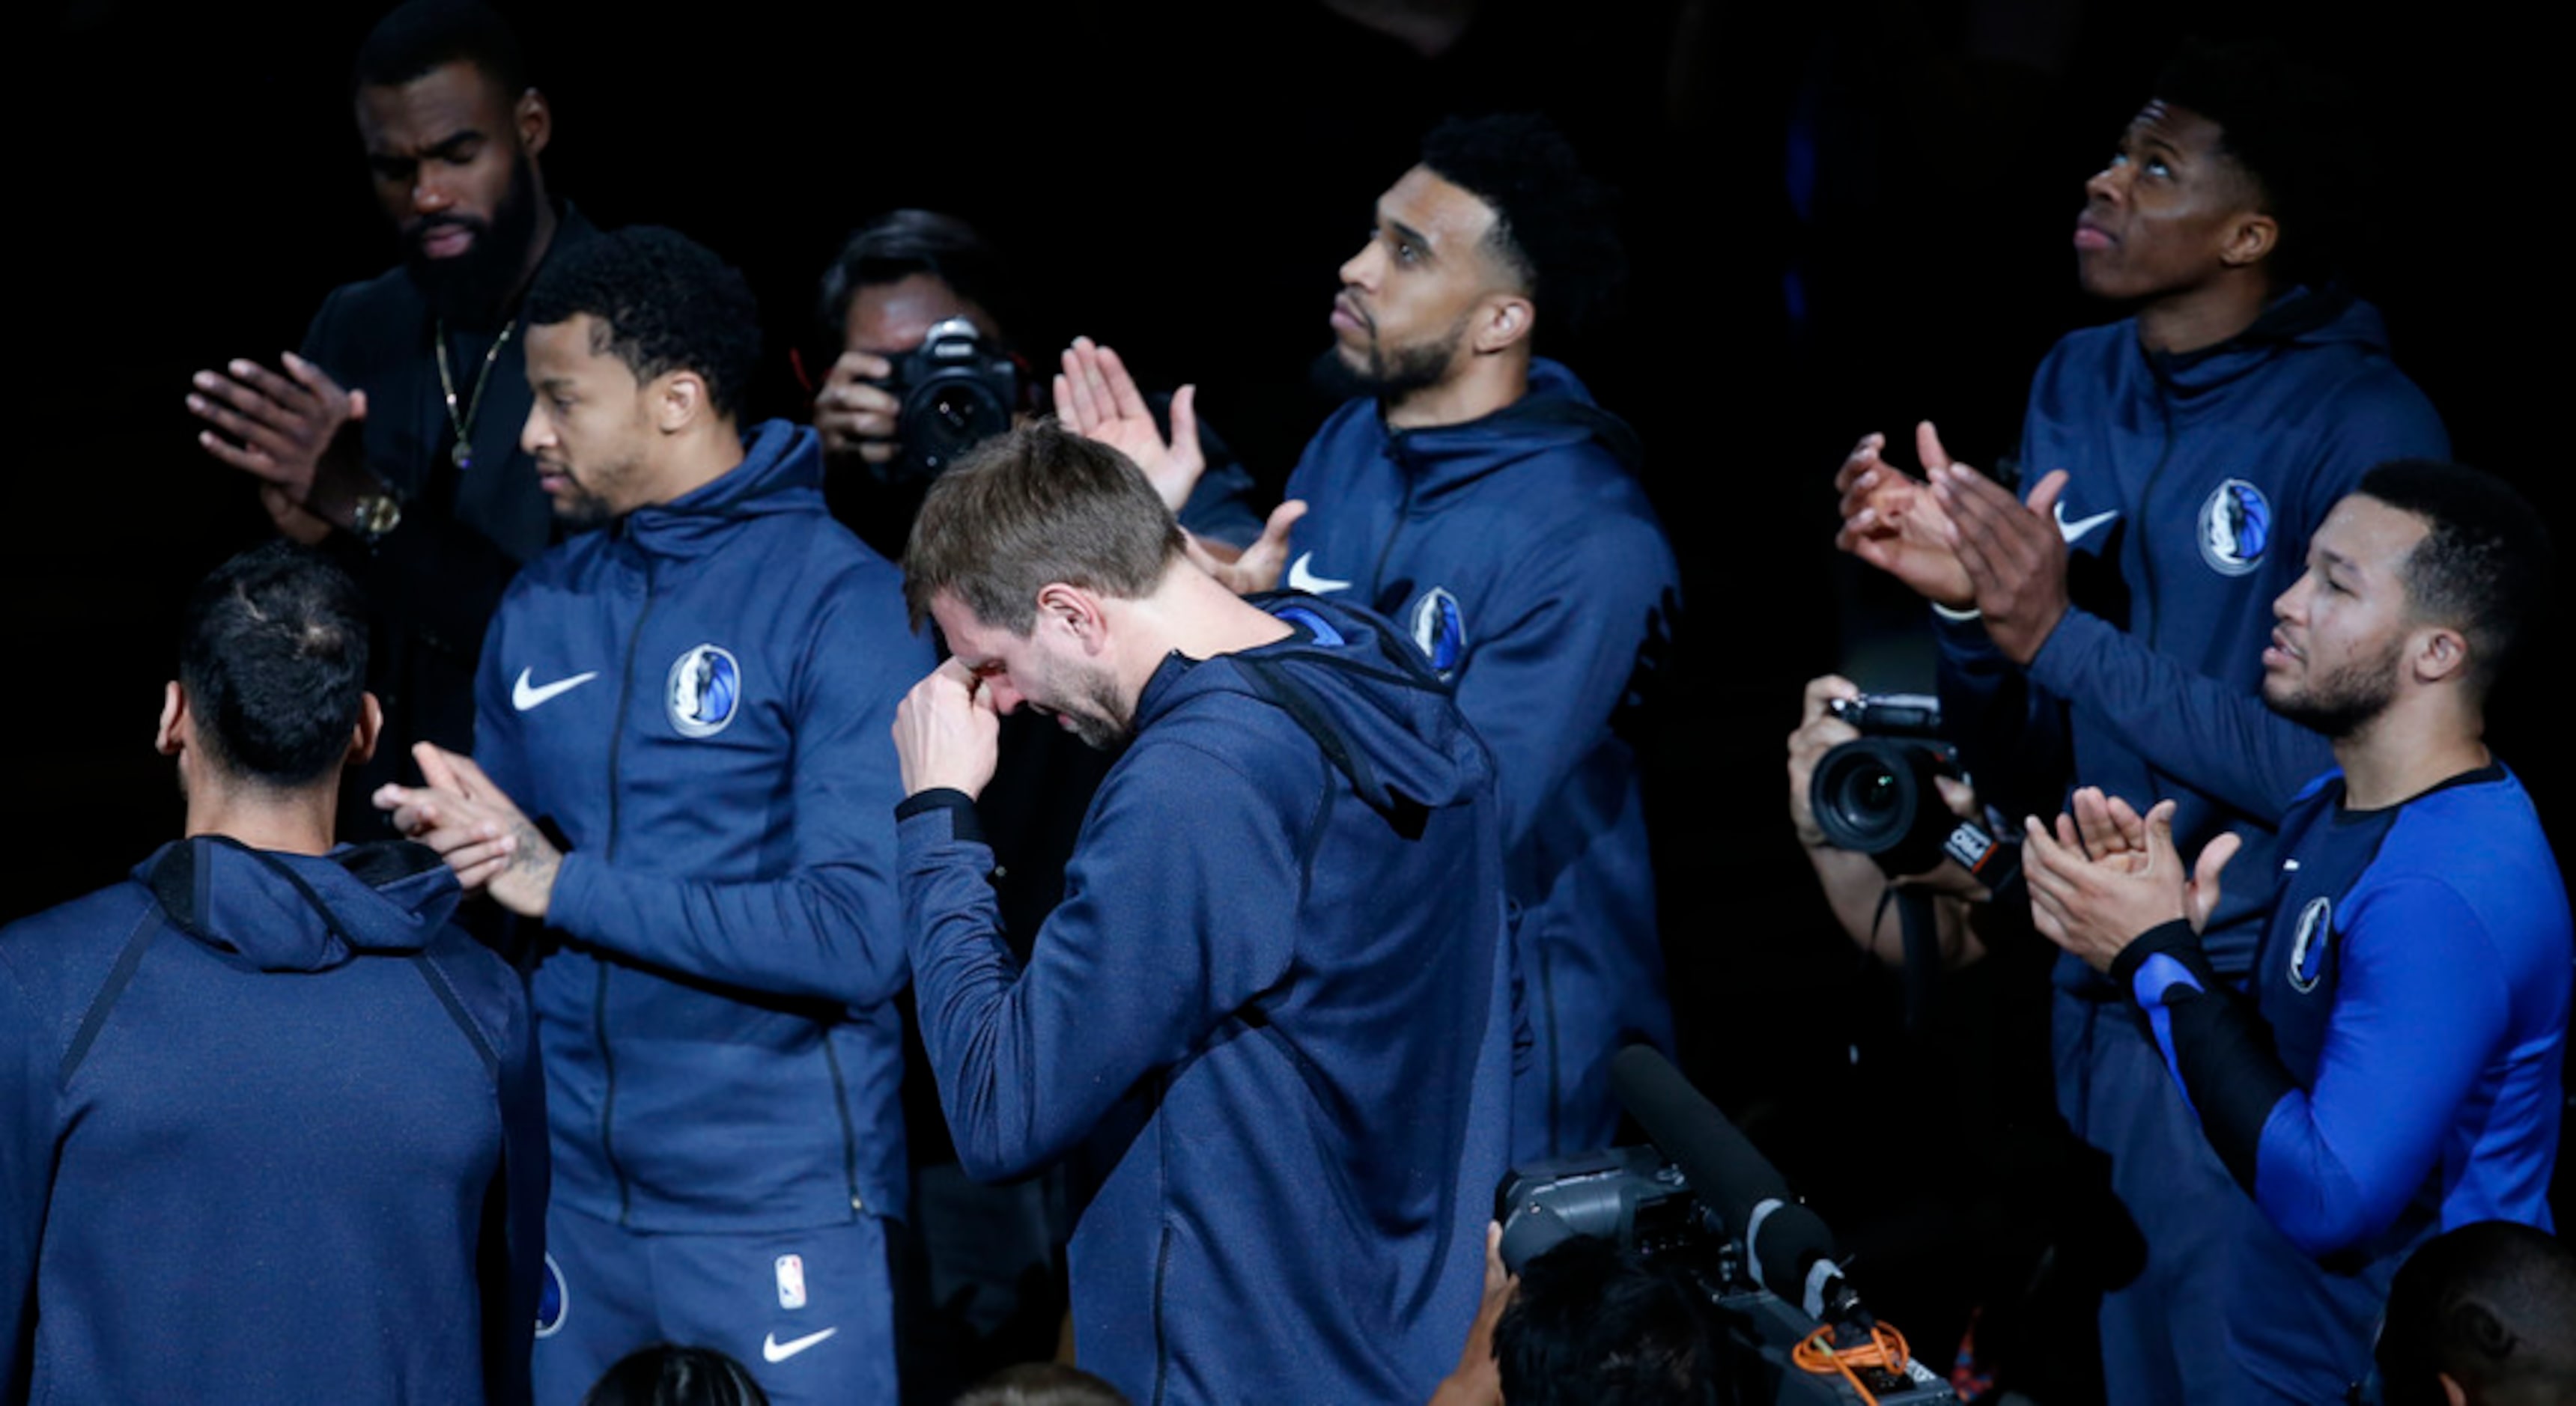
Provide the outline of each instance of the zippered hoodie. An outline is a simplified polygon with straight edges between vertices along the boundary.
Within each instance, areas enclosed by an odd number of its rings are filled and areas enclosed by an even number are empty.
[[[525,994],[510,967],[446,922],[459,897],[454,878],[430,850],[403,842],[340,848],[324,858],[253,851],[219,836],[166,845],[121,883],[0,930],[0,1397],[38,1401],[142,1401],[183,1393],[204,1402],[525,1400],[546,1189],[543,1119]]]
[[[1534,359],[1527,394],[1506,409],[1464,424],[1391,431],[1374,399],[1355,400],[1339,409],[1312,440],[1285,491],[1311,505],[1291,535],[1289,587],[1357,601],[1394,620],[1441,675],[1455,682],[1458,706],[1492,750],[1504,812],[1509,885],[1522,910],[1516,942],[1536,1046],[1517,1093],[1515,1160],[1524,1161],[1607,1146],[1619,1126],[1607,1068],[1618,1047],[1642,1039],[1670,1051],[1672,1035],[1633,725],[1666,654],[1678,606],[1678,566],[1634,472],[1639,442],[1562,365]]]
[[[2370,467],[2397,457],[2446,457],[2449,443],[2429,400],[2388,360],[2384,322],[2373,307],[2335,292],[2290,293],[2236,339],[2184,356],[2146,352],[2130,319],[2062,338],[2036,373],[2020,458],[2025,484],[2061,467],[2071,474],[2056,514],[2070,545],[2070,608],[2024,674],[2008,665],[1976,622],[1941,624],[1941,694],[1982,790],[2011,809],[2054,813],[2068,783],[2099,786],[2140,806],[2175,799],[2175,840],[2186,856],[2226,829],[2245,838],[2205,942],[2212,963],[2230,976],[2246,971],[2270,900],[2276,824],[2291,797],[2333,762],[2326,740],[2271,713],[2260,700],[2261,654],[2274,622],[2270,604],[2304,572],[2309,537]],[[2109,998],[2112,989],[2072,958],[2060,964],[2061,981]]]
[[[900,796],[890,730],[895,703],[934,663],[930,642],[910,632],[896,569],[827,516],[813,432],[772,421],[752,432],[742,464],[692,493],[571,539],[519,575],[492,623],[478,681],[477,760],[529,815],[549,817],[570,844],[549,903],[549,949],[531,980],[546,1060],[558,1203],[640,1231],[736,1231],[802,1228],[903,1212],[905,1162],[898,1099],[902,1038],[893,999],[907,979],[893,887],[891,807]]]
[[[1291,640],[1200,661],[1169,657],[1140,694],[1131,744],[1095,796],[1067,871],[1067,890],[1020,971],[999,933],[989,853],[962,794],[928,791],[902,807],[903,888],[925,1042],[962,1162],[979,1179],[1022,1175],[1069,1156],[1081,1209],[1069,1252],[1079,1359],[1138,1402],[1421,1401],[1452,1365],[1481,1295],[1484,1229],[1507,1155],[1512,1024],[1498,810],[1488,756],[1441,686],[1383,620],[1332,603],[1279,596],[1267,604],[1300,629]]]

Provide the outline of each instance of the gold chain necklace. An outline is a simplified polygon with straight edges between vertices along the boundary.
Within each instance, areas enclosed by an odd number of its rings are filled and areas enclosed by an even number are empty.
[[[505,326],[486,355],[461,416],[459,412],[459,399],[450,370],[444,323],[442,318],[436,324],[436,358],[447,414],[456,433],[450,459],[460,472],[472,468],[473,454],[470,436],[471,428],[497,357],[515,330],[515,321]]]

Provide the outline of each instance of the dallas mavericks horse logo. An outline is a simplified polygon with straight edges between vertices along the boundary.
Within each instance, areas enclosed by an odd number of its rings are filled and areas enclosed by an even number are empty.
[[[1414,641],[1438,677],[1445,681],[1453,677],[1463,657],[1466,645],[1462,611],[1454,595],[1444,587],[1436,587],[1416,600],[1409,623]]]
[[[2321,896],[2314,899],[2302,910],[2297,923],[2290,957],[2289,980],[2296,991],[2307,993],[2315,990],[2324,972],[2331,940],[2332,903],[2329,897]]]
[[[2222,575],[2237,576],[2250,572],[2258,565],[2271,543],[2273,515],[2271,507],[2259,489],[2244,480],[2231,478],[2222,483],[2202,506],[2198,525],[2199,545],[2206,564]]]
[[[740,669],[734,655],[714,644],[702,644],[683,653],[672,665],[666,685],[666,710],[675,729],[689,738],[706,738],[723,730],[734,718],[740,699]]]

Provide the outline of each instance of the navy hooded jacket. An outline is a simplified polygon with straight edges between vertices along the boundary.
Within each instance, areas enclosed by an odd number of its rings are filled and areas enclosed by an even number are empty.
[[[2069,778],[2138,804],[2175,799],[2174,840],[2186,856],[2230,828],[2245,839],[2206,938],[2209,959],[2228,975],[2246,971],[2267,909],[2279,817],[2300,788],[2334,763],[2325,739],[2274,714],[2261,702],[2262,654],[2274,622],[2271,603],[2304,572],[2309,538],[2369,468],[2396,457],[2445,457],[2449,442],[2429,401],[2388,359],[2380,314],[2338,293],[2293,292],[2234,340],[2185,356],[2146,352],[2130,319],[2068,335],[2041,365],[2031,391],[2020,458],[2025,482],[2062,468],[2070,475],[2056,512],[2070,549],[2070,607],[2024,674],[2001,657],[1977,623],[1942,624],[1941,696],[1981,790],[2012,811],[2055,812]],[[2061,980],[2108,996],[2111,989],[2071,956],[2060,963]]]
[[[544,1118],[525,994],[514,971],[446,921],[459,900],[455,879],[432,851],[403,841],[338,849],[322,858],[255,851],[218,836],[166,845],[124,882],[0,929],[0,1399],[46,1401],[525,1401],[545,1202]]]
[[[1068,868],[1065,898],[1038,932],[1025,971],[1003,941],[973,809],[957,791],[927,791],[902,807],[903,888],[923,1034],[962,1163],[979,1179],[1023,1175],[1070,1156],[1080,1211],[1069,1254],[1078,1358],[1137,1402],[1422,1401],[1453,1364],[1482,1294],[1483,1236],[1508,1144],[1511,1024],[1498,812],[1487,754],[1439,686],[1380,619],[1324,602],[1278,597],[1268,604],[1301,631],[1278,643],[1198,661],[1169,656],[1139,696],[1134,739],[1096,794]]]
[[[1536,1051],[1516,1097],[1516,1162],[1606,1146],[1619,1125],[1606,1071],[1621,1046],[1643,1039],[1669,1050],[1673,1042],[1632,720],[1668,644],[1679,592],[1676,561],[1635,475],[1636,437],[1558,363],[1534,359],[1526,395],[1504,410],[1463,424],[1390,431],[1374,399],[1344,404],[1311,441],[1285,491],[1311,505],[1291,535],[1289,588],[1347,596],[1395,621],[1457,691],[1457,705],[1493,752],[1504,813],[1509,885],[1521,912],[1515,945]]]
[[[905,1164],[898,1100],[902,1035],[893,999],[907,979],[893,883],[892,805],[900,797],[890,730],[895,703],[934,664],[930,642],[910,632],[896,570],[828,516],[820,490],[822,462],[812,431],[772,421],[752,433],[743,463],[696,491],[569,540],[519,575],[491,624],[478,681],[477,762],[529,815],[550,817],[568,843],[546,922],[556,940],[531,980],[546,1062],[557,1204],[640,1230],[733,1232],[801,1228],[902,1212]]]

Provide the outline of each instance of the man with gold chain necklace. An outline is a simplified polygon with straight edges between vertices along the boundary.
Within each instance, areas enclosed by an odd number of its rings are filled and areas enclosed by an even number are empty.
[[[537,163],[552,128],[547,99],[527,82],[519,44],[504,20],[475,0],[415,0],[390,12],[363,41],[354,68],[351,95],[376,198],[402,238],[403,264],[375,278],[335,289],[312,320],[299,354],[284,354],[274,368],[245,358],[196,373],[188,400],[208,454],[254,477],[263,505],[282,533],[333,552],[368,592],[376,619],[373,689],[386,707],[386,744],[343,792],[342,831],[363,838],[383,826],[366,799],[377,785],[401,779],[413,741],[471,747],[473,677],[486,622],[516,570],[549,547],[556,529],[533,467],[515,442],[530,407],[518,326],[520,297],[547,256],[595,233],[576,211],[552,202]]]

